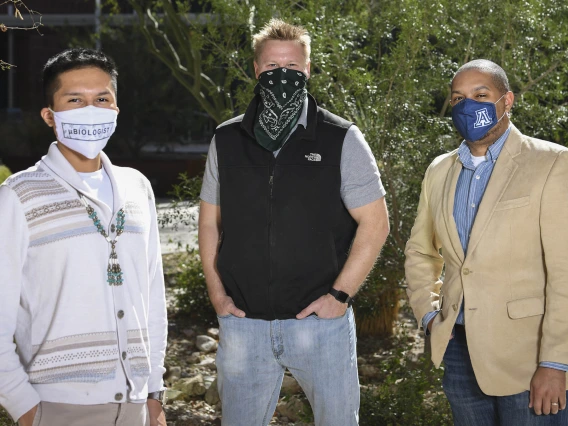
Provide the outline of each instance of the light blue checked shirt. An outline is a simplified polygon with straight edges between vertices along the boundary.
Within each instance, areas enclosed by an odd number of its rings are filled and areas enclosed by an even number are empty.
[[[464,140],[458,150],[458,156],[463,166],[456,187],[453,214],[462,247],[466,256],[470,235],[478,210],[498,157],[510,132],[510,126],[501,137],[488,148],[485,161],[475,167],[470,149]],[[540,366],[568,371],[568,365],[541,361]],[[437,315],[439,311],[432,311],[425,315],[422,321],[423,328],[427,332],[427,324]],[[455,324],[465,325],[464,310],[464,304],[463,302]]]

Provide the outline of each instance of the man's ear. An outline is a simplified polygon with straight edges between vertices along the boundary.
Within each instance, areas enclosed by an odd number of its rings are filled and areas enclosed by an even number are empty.
[[[55,123],[53,118],[53,114],[50,110],[49,108],[43,108],[40,112],[40,114],[45,123],[50,127],[54,127]]]
[[[306,66],[307,72],[307,78],[309,79],[311,75],[311,61],[308,60],[307,67]]]
[[[256,79],[258,80],[260,72],[260,68],[256,61],[254,61],[254,67]]]
[[[505,94],[505,110],[507,113],[510,112],[511,109],[514,103],[514,93],[511,91],[510,91]]]

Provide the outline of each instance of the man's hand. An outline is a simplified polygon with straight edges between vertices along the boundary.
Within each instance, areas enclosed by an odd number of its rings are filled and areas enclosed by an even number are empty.
[[[225,295],[215,297],[214,301],[212,298],[212,303],[216,312],[220,316],[225,316],[231,314],[237,317],[242,318],[246,316],[245,312],[237,308],[233,301],[232,297]]]
[[[38,409],[38,405],[36,405],[22,416],[20,418],[18,421],[18,425],[21,426],[32,426]]]
[[[148,414],[149,413],[150,426],[166,426],[166,420],[164,411],[162,406],[160,402],[154,399],[147,399]]]
[[[336,318],[344,315],[348,307],[346,303],[339,302],[331,294],[327,294],[322,296],[313,302],[296,316],[297,319],[303,319],[315,312],[319,318],[325,319]]]
[[[531,381],[530,390],[530,400],[529,407],[533,408],[537,415],[546,414],[557,414],[559,410],[566,410],[566,372],[551,368],[543,367],[539,367],[536,371]]]

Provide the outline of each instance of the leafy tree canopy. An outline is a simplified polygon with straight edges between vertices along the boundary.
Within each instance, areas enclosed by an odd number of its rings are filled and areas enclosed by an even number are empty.
[[[563,144],[567,139],[568,72],[568,4],[563,0],[453,1],[387,0],[205,0],[201,2],[158,0],[128,0],[139,16],[141,28],[151,50],[172,72],[204,110],[219,123],[245,110],[255,84],[251,38],[272,16],[306,26],[312,37],[312,76],[308,87],[320,105],[355,122],[364,133],[379,162],[391,215],[391,235],[379,263],[358,303],[359,311],[372,316],[389,307],[377,307],[376,300],[397,300],[383,295],[403,283],[403,250],[414,220],[422,177],[427,166],[435,156],[457,147],[460,141],[449,119],[449,84],[454,73],[464,62],[479,58],[489,59],[501,65],[508,74],[516,99],[511,121],[526,134]],[[206,14],[191,14],[198,9]]]

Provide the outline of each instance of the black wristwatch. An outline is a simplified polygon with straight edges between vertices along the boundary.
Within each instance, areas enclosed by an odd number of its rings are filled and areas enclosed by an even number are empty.
[[[160,402],[163,407],[167,402],[166,389],[163,389],[163,390],[155,392],[149,393],[147,399],[151,399],[156,400]]]
[[[346,303],[350,307],[353,303],[353,298],[348,295],[348,294],[342,291],[332,288],[329,290],[329,294],[331,294],[337,300],[342,303]]]

